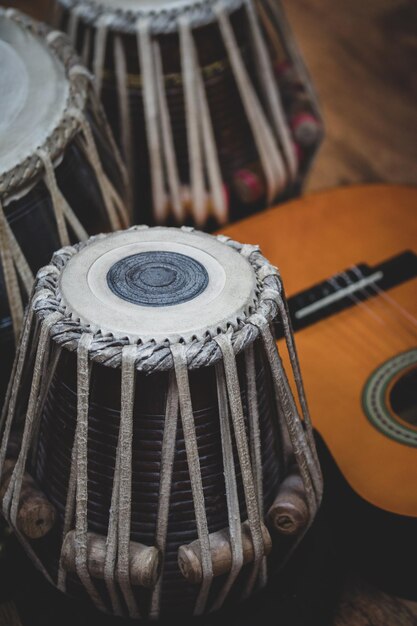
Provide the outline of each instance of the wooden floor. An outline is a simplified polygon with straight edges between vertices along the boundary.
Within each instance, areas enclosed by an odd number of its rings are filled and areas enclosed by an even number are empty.
[[[289,19],[307,63],[322,104],[326,127],[326,138],[307,185],[308,191],[361,182],[399,182],[417,185],[417,4],[412,0],[283,0]],[[417,626],[417,611],[414,606],[387,596],[356,581],[349,581],[334,624],[341,626]],[[17,0],[0,4],[17,7],[38,18],[43,18],[49,0]],[[19,626],[19,621],[12,615],[13,607],[0,607],[0,626]]]
[[[326,138],[307,184],[307,191],[361,182],[389,182],[417,184],[417,3],[412,0],[282,0],[297,40],[304,55],[322,104],[326,128]],[[51,0],[0,0],[0,5],[15,6],[39,18],[44,17]]]
[[[292,27],[308,65],[322,104],[326,128],[326,139],[309,180],[308,189],[314,190],[358,182],[389,182],[417,184],[417,3],[412,0],[283,0]]]

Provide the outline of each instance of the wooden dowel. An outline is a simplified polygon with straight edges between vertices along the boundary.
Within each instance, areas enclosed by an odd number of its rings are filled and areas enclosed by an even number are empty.
[[[211,534],[209,538],[213,572],[215,577],[229,572],[232,566],[232,554],[229,527]],[[178,551],[178,562],[181,572],[188,582],[195,584],[201,583],[202,579],[201,553],[199,540],[196,540],[189,544],[181,546]],[[245,521],[242,525],[243,560],[244,564],[248,563],[254,560],[254,551],[249,522]],[[261,523],[265,555],[269,554],[272,547],[272,542],[268,531],[265,525]]]
[[[296,470],[292,470],[281,485],[278,494],[270,508],[268,513],[268,517],[272,525],[279,533],[290,536],[297,535],[301,530],[305,528],[309,520],[309,511],[302,478]]]
[[[161,556],[159,550],[155,547],[151,546],[147,546],[137,542],[131,541],[129,547],[129,558],[130,580],[132,585],[145,587],[150,589],[154,587],[160,575],[161,563]],[[104,579],[104,570],[106,554],[106,537],[89,531],[87,540],[88,560],[88,568],[91,576],[100,579]],[[75,531],[73,530],[66,535],[62,550],[63,567],[68,571],[76,573],[75,543]]]
[[[28,539],[38,539],[45,536],[52,528],[55,525],[56,515],[55,507],[48,500],[38,487],[35,482],[29,474],[25,472],[23,479],[19,502],[17,518],[17,527],[21,533],[25,535]],[[0,486],[0,500],[1,502],[7,490],[16,463],[16,459],[6,459],[4,465]]]

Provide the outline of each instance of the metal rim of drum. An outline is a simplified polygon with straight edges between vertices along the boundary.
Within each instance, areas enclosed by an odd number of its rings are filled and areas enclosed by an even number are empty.
[[[94,240],[71,258],[60,276],[60,293],[68,313],[95,331],[100,330],[103,334],[110,333],[116,338],[128,337],[132,341],[165,341],[176,342],[182,340],[202,339],[207,333],[216,334],[220,329],[225,332],[229,325],[235,326],[241,320],[246,318],[256,303],[256,293],[257,283],[255,273],[249,261],[235,250],[213,237],[200,232],[169,228],[137,229],[118,233]],[[161,263],[154,266],[145,259],[144,269],[154,267],[150,288],[146,288],[140,256],[157,252],[167,252],[168,265]],[[122,293],[126,288],[126,275],[129,271],[134,275],[133,286],[137,291],[133,298]],[[111,285],[112,274],[116,273],[121,262],[126,265],[118,275],[124,286]],[[163,306],[155,306],[155,301],[158,297],[158,287],[161,301],[168,299]],[[198,289],[192,288],[190,293],[187,281],[197,281]],[[153,297],[153,304],[146,304],[142,297]],[[177,292],[170,290],[169,285],[179,286]],[[157,275],[158,267],[162,268],[163,277]],[[190,261],[181,260],[177,265],[178,257],[184,257]],[[128,261],[132,260],[133,266],[127,267]]]

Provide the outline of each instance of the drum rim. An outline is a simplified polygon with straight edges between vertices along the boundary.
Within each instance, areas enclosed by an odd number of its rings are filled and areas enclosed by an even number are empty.
[[[31,36],[38,39],[58,61],[63,66],[65,75],[69,86],[69,93],[61,121],[49,134],[44,143],[37,148],[46,152],[54,164],[59,159],[68,145],[80,130],[81,122],[71,111],[84,114],[91,84],[91,75],[81,64],[67,36],[54,30],[48,26],[29,17],[14,9],[0,8],[0,17],[11,20],[19,27],[29,32]],[[38,179],[44,170],[44,166],[40,157],[36,153],[27,155],[25,159],[0,175],[0,197],[5,205],[14,195],[23,196]]]
[[[148,226],[134,226],[128,230],[94,236],[84,242],[63,248],[55,253],[50,264],[39,270],[36,279],[33,295],[29,305],[41,322],[50,316],[59,314],[59,319],[52,324],[50,334],[52,341],[72,352],[76,352],[81,336],[87,333],[94,337],[90,353],[92,361],[114,368],[121,368],[123,348],[127,345],[138,345],[138,356],[136,362],[136,369],[148,374],[158,371],[170,371],[173,366],[172,356],[170,348],[176,341],[149,340],[144,343],[139,340],[132,341],[126,336],[118,337],[97,327],[93,328],[74,316],[72,311],[67,309],[60,288],[60,277],[71,258],[84,248],[103,239],[123,233],[148,228]],[[216,239],[230,247],[246,258],[254,271],[256,282],[255,301],[253,306],[249,307],[242,318],[228,324],[226,329],[221,329],[219,334],[230,334],[234,351],[236,356],[256,340],[261,331],[260,327],[271,325],[279,312],[278,302],[282,301],[283,290],[279,270],[263,256],[258,246],[237,242],[224,235],[216,235]],[[202,338],[187,338],[181,341],[185,348],[189,370],[213,365],[222,359],[222,355],[214,333],[208,333]],[[191,227],[183,227],[179,230],[194,231]]]
[[[149,21],[150,31],[154,34],[169,34],[177,31],[179,20],[185,17],[192,28],[198,28],[215,22],[216,18],[214,10],[214,5],[219,3],[219,0],[191,0],[186,4],[181,0],[172,0],[172,9],[166,8],[157,11],[153,9],[144,7],[133,10],[132,9],[116,8],[112,9],[100,0],[56,0],[65,10],[72,11],[87,24],[93,27],[104,25],[115,31],[132,34],[136,32],[138,20],[143,19]],[[242,7],[246,0],[221,0],[222,6],[228,13],[232,13]]]
[[[225,333],[230,326],[236,327],[239,321],[247,318],[257,301],[257,289],[256,276],[251,263],[241,254],[204,232],[177,228],[155,227],[137,229],[111,235],[79,250],[68,262],[60,277],[59,285],[63,303],[74,319],[104,334],[111,333],[117,338],[128,337],[131,342],[139,341],[143,343],[148,341],[176,343],[194,338],[202,340],[207,334],[217,334],[220,329]],[[137,278],[134,294],[139,297],[139,301],[126,299],[126,293],[115,291],[117,284],[127,286],[129,271],[127,267],[130,258],[138,257],[130,271],[137,272],[140,255],[145,254],[139,274],[153,263],[148,255],[159,254],[166,255],[165,260],[157,261],[156,267],[171,268],[170,280],[176,275],[179,281],[174,289],[174,301],[168,302],[169,287],[156,288],[155,295],[147,304],[140,301],[140,294],[152,294],[152,278],[149,284]],[[125,268],[117,278],[118,283],[109,283],[109,274],[119,263]],[[187,294],[192,286],[201,286],[197,293]],[[162,306],[154,306],[165,297],[168,301]],[[193,264],[194,272],[189,273],[189,263]],[[180,261],[175,261],[173,255],[179,255]]]

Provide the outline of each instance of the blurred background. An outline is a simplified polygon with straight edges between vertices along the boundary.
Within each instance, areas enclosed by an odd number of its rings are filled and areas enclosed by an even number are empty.
[[[300,0],[282,0],[286,13],[319,95],[325,122],[326,136],[308,180],[305,191],[310,191],[361,182],[383,182],[417,184],[417,2],[413,0]],[[0,1],[0,5],[16,7],[39,19],[45,18],[50,4],[49,0]]]

